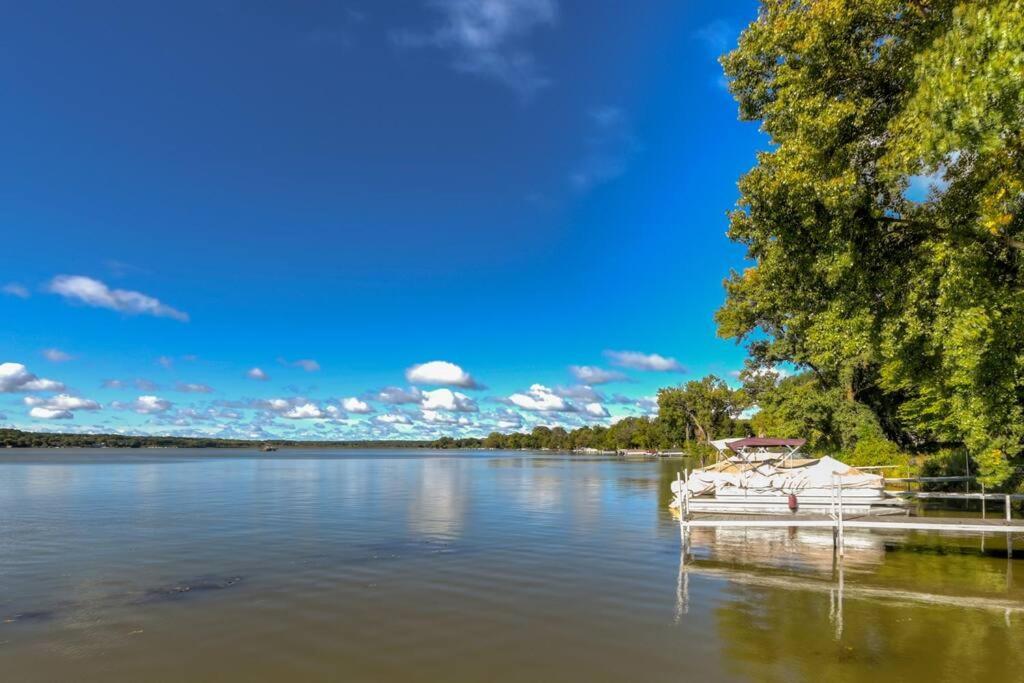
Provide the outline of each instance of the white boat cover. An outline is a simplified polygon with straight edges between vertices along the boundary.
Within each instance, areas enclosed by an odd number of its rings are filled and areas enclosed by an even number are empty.
[[[828,456],[815,460],[790,461],[784,465],[774,462],[739,463],[727,461],[693,472],[684,483],[691,497],[730,488],[745,489],[749,492],[795,494],[812,489],[827,490],[833,487],[833,475],[838,475],[843,489],[872,489],[882,492],[884,479],[879,475],[865,473]],[[679,482],[672,482],[672,492],[678,495],[680,491]]]

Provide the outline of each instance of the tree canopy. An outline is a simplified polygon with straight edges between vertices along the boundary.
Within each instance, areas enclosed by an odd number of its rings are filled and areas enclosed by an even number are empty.
[[[869,409],[883,434],[905,448],[922,449],[961,445],[969,450],[989,484],[1010,479],[1024,440],[1024,216],[1024,2],[1017,0],[763,0],[759,16],[722,61],[743,119],[760,122],[771,143],[739,184],[740,200],[730,215],[729,237],[745,245],[753,265],[726,280],[727,301],[717,314],[720,335],[748,342],[755,363],[763,367],[784,361],[809,370],[820,389]],[[931,183],[926,198],[907,190]],[[799,396],[799,383],[785,390]],[[781,419],[777,410],[761,419]]]

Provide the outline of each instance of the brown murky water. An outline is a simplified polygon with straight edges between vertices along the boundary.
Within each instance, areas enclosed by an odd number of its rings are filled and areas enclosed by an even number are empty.
[[[830,535],[816,530],[694,530],[690,555],[682,557],[678,525],[667,511],[668,485],[680,462],[496,452],[343,451],[278,452],[65,450],[0,452],[0,679],[7,681],[209,681],[335,680],[360,681],[790,681],[1019,680],[1024,664],[1024,562],[1005,558],[1006,538],[971,536],[856,534],[849,532],[847,556],[840,565],[833,558]]]

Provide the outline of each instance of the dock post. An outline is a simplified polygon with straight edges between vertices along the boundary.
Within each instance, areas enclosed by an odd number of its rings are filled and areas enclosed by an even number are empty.
[[[986,515],[986,508],[985,487],[983,483],[981,483],[981,495],[982,493],[981,502],[981,507],[982,519],[985,519]]]
[[[1011,496],[1008,493],[1005,497],[1005,518],[1008,525],[1012,520]],[[1012,539],[1012,533],[1008,531],[1007,534],[1007,558],[1013,558]]]
[[[834,481],[836,486],[837,494],[837,519],[838,541],[838,551],[841,559],[844,555],[844,534],[843,511],[842,485],[838,475],[833,474]]]
[[[687,468],[684,472],[684,478],[682,484],[681,494],[684,507],[682,511],[684,520],[688,523],[689,521],[689,498],[688,487],[686,487],[686,481],[688,481],[689,471]]]

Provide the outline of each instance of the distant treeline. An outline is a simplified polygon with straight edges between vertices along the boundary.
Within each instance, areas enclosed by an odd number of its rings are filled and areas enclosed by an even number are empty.
[[[260,448],[267,446],[278,448],[368,448],[377,447],[400,448],[431,448],[431,442],[402,440],[386,441],[311,441],[269,440],[258,441],[235,439],[162,436],[138,436],[114,434],[66,434],[24,431],[12,429],[0,429],[0,447],[29,448],[81,447],[90,448],[110,447],[115,448]]]
[[[519,432],[506,434],[494,432],[483,438],[461,438],[441,437],[430,444],[435,448],[553,449],[564,450],[595,449],[605,451],[634,450],[667,450],[673,448],[682,448],[692,451],[707,447],[684,434],[672,429],[670,422],[658,417],[627,417],[610,426],[586,426],[569,431],[561,427],[538,426],[528,433]],[[716,438],[753,435],[748,420],[724,418],[721,422],[721,430]]]

